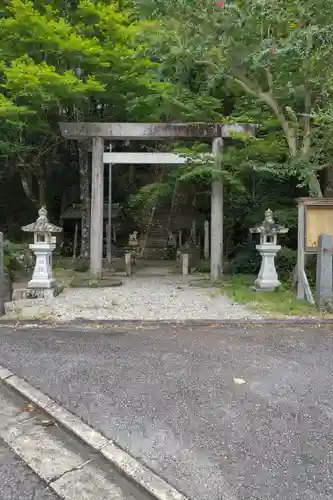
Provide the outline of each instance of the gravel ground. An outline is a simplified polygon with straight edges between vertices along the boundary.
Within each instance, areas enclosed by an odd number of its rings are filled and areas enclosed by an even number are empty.
[[[194,286],[189,283],[193,278],[173,277],[132,277],[123,281],[123,285],[119,287],[92,289],[65,289],[62,294],[51,300],[22,300],[7,304],[8,317],[22,319],[47,318],[67,321],[77,319],[109,320],[113,319],[126,320],[165,320],[208,319],[216,320],[231,319],[260,318],[260,316],[249,312],[244,307],[221,295],[219,289]]]

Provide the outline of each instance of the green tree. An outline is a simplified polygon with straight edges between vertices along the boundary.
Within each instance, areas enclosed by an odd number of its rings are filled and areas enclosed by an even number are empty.
[[[161,24],[168,36],[172,54],[179,60],[196,65],[197,71],[204,75],[204,83],[207,89],[228,85],[232,92],[237,95],[240,89],[247,97],[237,111],[253,120],[253,105],[262,110],[256,114],[256,123],[263,124],[260,116],[265,106],[274,120],[271,125],[280,127],[288,148],[289,161],[287,167],[290,173],[299,177],[309,188],[311,194],[318,196],[323,195],[316,172],[328,164],[323,163],[323,145],[327,143],[328,133],[318,120],[322,114],[321,109],[333,102],[331,65],[333,46],[333,35],[329,3],[324,0],[313,2],[306,0],[243,0],[232,2],[227,0],[219,6],[210,0],[172,0],[164,3],[165,15],[162,19]]]
[[[82,101],[88,96],[103,90],[103,85],[93,76],[89,75],[84,82],[78,79],[72,70],[78,60],[86,60],[98,62],[100,47],[96,41],[85,39],[49,5],[45,5],[41,10],[36,9],[33,2],[22,0],[7,0],[0,9],[0,52],[1,98],[0,111],[5,119],[2,124],[3,134],[1,153],[14,155],[11,159],[21,175],[22,185],[27,196],[39,205],[45,203],[45,189],[46,163],[59,142],[57,124],[59,117],[69,103]]]
[[[38,204],[45,203],[45,187],[47,172],[47,163],[52,163],[52,156],[59,155],[58,147],[62,140],[59,136],[58,121],[78,119],[99,120],[117,120],[140,119],[160,114],[164,105],[163,91],[168,85],[154,78],[156,65],[145,56],[136,36],[140,30],[140,26],[126,11],[118,9],[118,2],[113,3],[90,0],[63,2],[55,1],[46,3],[36,0],[7,0],[0,8],[0,62],[1,91],[0,95],[1,133],[0,154],[7,156],[6,165],[10,163],[19,171],[25,192],[30,199]],[[87,159],[87,150],[83,156]]]

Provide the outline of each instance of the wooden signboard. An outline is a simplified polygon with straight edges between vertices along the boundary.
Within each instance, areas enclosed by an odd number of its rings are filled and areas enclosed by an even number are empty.
[[[297,264],[298,298],[302,300],[306,298],[310,303],[314,303],[312,295],[305,272],[305,254],[316,254],[318,238],[320,234],[331,234],[333,237],[333,198],[301,198],[297,200],[298,204],[298,253]]]
[[[331,234],[333,237],[333,199],[323,198],[301,198],[299,201],[299,210],[304,209],[304,221],[305,225],[304,232],[304,249],[305,253],[317,253],[317,245],[319,234]]]

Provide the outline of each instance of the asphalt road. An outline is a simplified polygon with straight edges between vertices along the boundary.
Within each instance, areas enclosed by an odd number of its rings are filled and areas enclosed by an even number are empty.
[[[237,327],[156,325],[144,326],[121,324],[106,331],[100,329],[63,331],[50,329],[0,330],[0,363],[45,392],[143,461],[193,500],[333,500],[333,334],[332,327],[287,327],[250,325]]]
[[[1,500],[58,500],[59,498],[56,494],[49,490],[47,486],[21,459],[0,439],[0,496]]]

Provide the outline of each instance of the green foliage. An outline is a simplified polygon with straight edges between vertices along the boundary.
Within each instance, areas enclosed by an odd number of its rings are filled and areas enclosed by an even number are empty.
[[[24,273],[29,261],[31,260],[31,252],[27,246],[28,245],[17,244],[10,241],[7,241],[4,247],[4,273],[7,274],[10,280],[14,280],[15,276],[20,273]]]
[[[291,1],[252,0],[226,3],[222,9],[209,0],[194,0],[190,3],[183,0],[169,0],[162,8],[158,1],[153,2],[157,15],[161,15],[160,27],[165,37],[160,43],[173,48],[161,58],[166,69],[176,67],[180,75],[200,74],[200,93],[218,95],[219,89],[226,94],[226,85],[234,95],[244,96],[232,111],[235,118],[244,115],[269,129],[273,119],[281,131],[286,148],[284,161],[274,162],[270,159],[262,167],[271,171],[281,169],[284,176],[286,170],[299,177],[300,181],[309,187],[310,193],[320,196],[322,191],[315,173],[323,167],[322,158],[321,136],[328,137],[325,127],[313,126],[313,117],[319,117],[325,102],[333,103],[331,59],[333,54],[333,33],[331,29],[330,6],[326,0],[315,2],[295,0]]]
[[[235,256],[232,260],[230,264],[230,268],[231,274],[250,274],[257,275],[259,271],[260,267],[261,259],[259,252],[255,249],[254,245],[248,245],[242,248]]]
[[[38,0],[7,0],[0,8],[0,117],[4,118],[0,125],[0,155],[4,156],[3,166],[10,169],[13,176],[19,173],[24,193],[34,205],[44,204],[55,175],[67,180],[69,185],[60,187],[59,194],[70,190],[69,182],[73,182],[66,164],[71,161],[68,151],[64,154],[64,141],[59,138],[58,122],[85,119],[92,121],[117,121],[158,120],[166,111],[167,103],[176,96],[170,90],[170,84],[159,78],[156,65],[147,55],[145,41],[142,37],[143,23],[137,20],[130,9],[119,8],[119,3],[93,0],[83,0],[79,2],[62,2],[55,0],[45,3]]]
[[[169,198],[171,194],[172,186],[166,182],[155,182],[144,186],[134,195],[130,196],[128,204],[129,208],[132,212],[142,209],[144,206],[147,210],[151,210],[152,207],[163,200]]]
[[[292,275],[297,259],[297,251],[286,247],[282,247],[278,253],[276,259],[276,267],[279,278],[281,282],[285,282],[291,285],[292,279]]]

